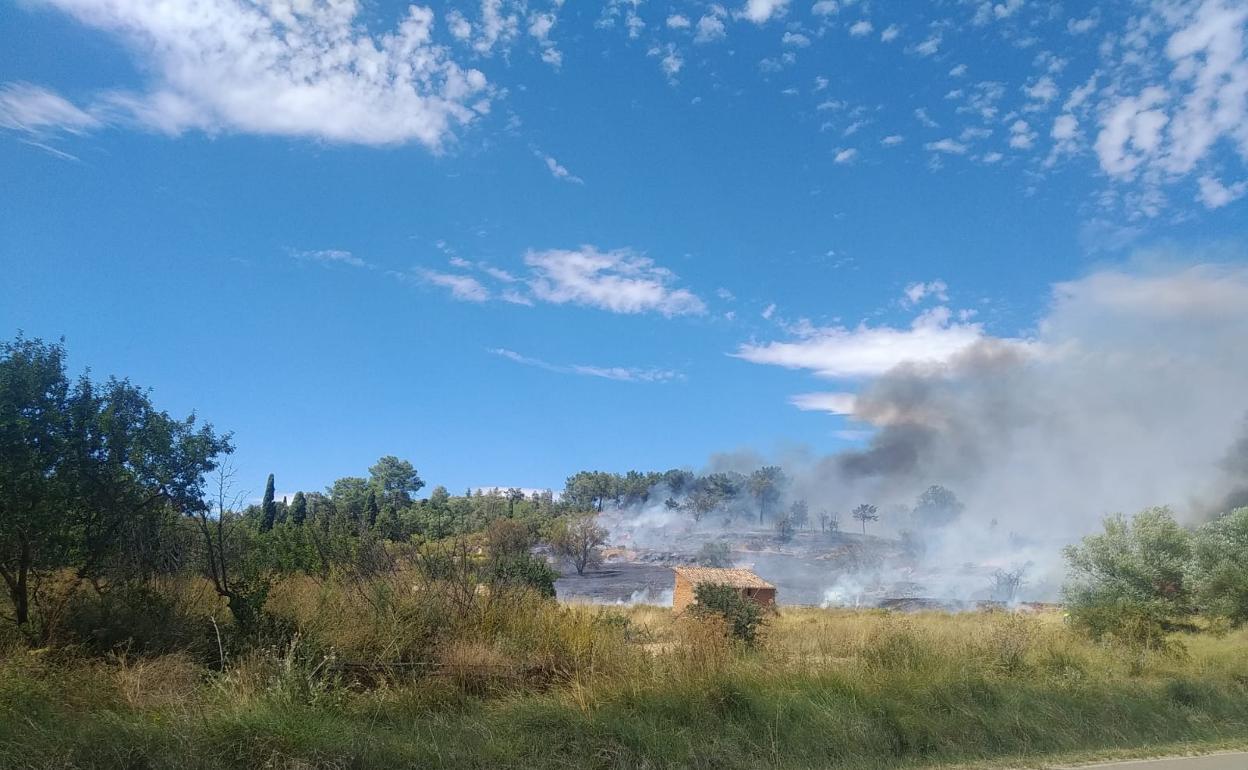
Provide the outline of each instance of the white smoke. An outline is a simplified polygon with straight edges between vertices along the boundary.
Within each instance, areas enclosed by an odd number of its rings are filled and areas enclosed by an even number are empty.
[[[904,560],[886,554],[875,567],[829,565],[820,572],[772,557],[759,563],[758,572],[796,593],[809,597],[816,588],[822,603],[850,605],[901,593],[962,600],[992,598],[992,572],[1027,567],[1021,598],[1055,598],[1062,579],[1061,547],[1097,528],[1104,515],[1169,504],[1181,519],[1193,522],[1223,510],[1248,488],[1248,268],[1237,264],[1161,265],[1099,270],[1083,278],[1054,286],[1050,305],[1030,335],[1008,339],[986,336],[943,362],[904,363],[859,389],[852,418],[875,433],[865,449],[828,456],[794,448],[773,459],[789,477],[787,500],[807,499],[813,519],[821,509],[838,512],[843,530],[856,527],[848,512],[859,503],[878,504],[882,516],[869,532],[894,536],[916,524],[901,508],[932,483],[952,488],[966,505],[959,519],[942,529],[922,532],[923,558]],[[643,548],[724,536],[714,517],[695,525],[685,513],[663,508],[660,494],[639,511],[619,513],[612,528]],[[764,461],[748,452],[715,456],[710,469],[748,471]]]

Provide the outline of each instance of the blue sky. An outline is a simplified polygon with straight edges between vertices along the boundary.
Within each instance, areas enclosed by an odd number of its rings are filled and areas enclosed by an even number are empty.
[[[1160,244],[1200,247],[1243,241],[1248,187],[1248,4],[1229,0],[1065,4],[1019,0],[909,4],[744,0],[740,4],[635,2],[430,4],[205,1],[166,7],[154,0],[24,0],[0,6],[0,329],[68,341],[74,366],[132,377],[172,412],[194,411],[237,436],[239,466],[258,488],[271,470],[282,490],[318,488],[390,452],[411,459],[431,484],[556,486],[575,469],[699,467],[712,452],[748,447],[765,453],[801,445],[822,453],[861,443],[866,433],[852,418],[852,393],[899,362],[942,362],[981,338],[1029,339],[1049,308],[1053,287]]]

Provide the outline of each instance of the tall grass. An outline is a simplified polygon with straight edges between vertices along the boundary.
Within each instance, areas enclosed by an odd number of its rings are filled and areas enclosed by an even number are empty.
[[[1059,615],[961,614],[785,609],[772,618],[756,649],[737,648],[719,626],[652,607],[614,608],[558,604],[527,593],[462,592],[399,579],[358,585],[290,579],[273,588],[268,602],[273,637],[251,646],[231,648],[224,667],[203,651],[140,655],[119,649],[107,657],[84,645],[36,649],[13,643],[0,656],[0,768],[431,767],[618,768],[899,767],[1176,742],[1248,742],[1248,633],[1183,635],[1181,652],[1135,652],[1091,643],[1069,631]]]

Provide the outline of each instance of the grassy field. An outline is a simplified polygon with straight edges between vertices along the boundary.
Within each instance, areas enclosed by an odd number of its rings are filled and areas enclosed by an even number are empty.
[[[1068,632],[1060,614],[1034,616],[994,613],[892,615],[874,611],[781,609],[756,650],[735,647],[712,625],[674,618],[666,609],[563,606],[533,597],[435,596],[376,591],[365,602],[349,591],[293,580],[274,591],[268,606],[288,631],[280,643],[234,652],[215,644],[215,627],[205,621],[207,642],[173,654],[100,656],[72,646],[34,649],[12,642],[0,658],[0,768],[435,767],[616,768],[898,768],[1000,759],[1023,765],[1043,756],[1147,751],[1147,747],[1227,746],[1248,743],[1248,633],[1177,636],[1183,647],[1164,654],[1095,645]]]

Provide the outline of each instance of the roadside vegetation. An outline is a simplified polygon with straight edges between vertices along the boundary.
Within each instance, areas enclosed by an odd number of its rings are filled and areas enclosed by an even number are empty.
[[[0,349],[0,692],[0,768],[500,767],[552,768],[769,767],[889,768],[1168,743],[1211,745],[1248,740],[1248,508],[1187,530],[1163,508],[1108,520],[1103,532],[1070,549],[1066,610],[948,614],[782,608],[768,613],[719,586],[701,586],[693,610],[675,618],[668,608],[567,605],[554,600],[554,561],[578,571],[594,569],[605,536],[595,512],[662,483],[669,506],[695,516],[737,514],[788,522],[777,534],[812,525],[806,503],[782,506],[783,472],[771,466],[750,477],[584,473],[572,476],[562,498],[513,490],[416,498],[424,483],[410,462],[383,456],[364,477],[342,478],[327,490],[277,501],[271,476],[258,503],[249,503],[229,468],[232,438],[193,418],[172,418],[127,380],[70,379],[61,346],[19,338]],[[952,493],[934,486],[916,506],[915,517],[938,523],[961,513]],[[879,515],[866,503],[851,516],[865,528]],[[710,547],[698,559],[723,565],[725,548]],[[832,530],[835,514],[819,513],[820,530]]]

